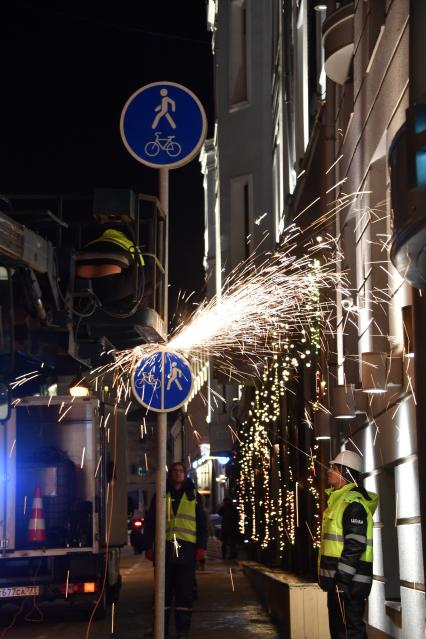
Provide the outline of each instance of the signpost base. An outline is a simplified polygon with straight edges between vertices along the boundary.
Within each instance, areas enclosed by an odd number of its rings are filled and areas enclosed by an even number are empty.
[[[155,598],[154,621],[154,635],[155,639],[163,639],[164,635],[165,583],[165,538],[166,516],[166,453],[167,431],[167,417],[166,413],[159,413],[157,420],[157,466],[156,489],[156,523],[155,546]]]

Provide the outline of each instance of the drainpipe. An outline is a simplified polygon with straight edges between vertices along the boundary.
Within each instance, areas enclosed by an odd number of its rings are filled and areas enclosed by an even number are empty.
[[[324,212],[327,208],[327,203],[332,200],[332,195],[327,194],[327,190],[331,188],[336,181],[334,168],[326,174],[326,172],[335,161],[336,151],[335,120],[335,101],[336,89],[334,81],[326,78],[326,102],[323,115],[323,132],[320,186],[321,206]],[[330,408],[330,388],[335,382],[334,378],[337,374],[337,346],[336,337],[329,339],[329,352],[320,354],[321,369],[323,373],[323,378],[326,383],[326,395],[320,399],[324,405]],[[327,467],[336,446],[333,420],[330,416],[329,424],[330,434],[333,439],[319,441],[319,452],[320,472],[320,483],[319,487],[322,510],[325,506],[325,490],[328,486],[326,473],[323,466]],[[327,18],[336,10],[336,0],[327,0]],[[329,231],[332,236],[336,236],[337,228],[330,228]]]
[[[426,324],[426,290],[421,297],[418,289],[413,289],[414,338],[415,354],[415,374],[417,395],[416,422],[418,461],[418,471],[423,554],[426,555],[426,411],[426,403],[424,393],[422,393],[420,381],[424,376],[424,370],[426,362],[426,338],[424,334],[424,328]],[[410,27],[409,50],[409,95],[410,107],[417,103],[426,101],[426,75],[424,71],[424,41],[426,29],[426,2],[418,2],[418,0],[410,0]]]

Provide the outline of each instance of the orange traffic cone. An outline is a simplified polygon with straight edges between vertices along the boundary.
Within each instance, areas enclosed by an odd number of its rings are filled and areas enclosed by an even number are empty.
[[[28,541],[41,543],[46,541],[45,523],[43,511],[43,507],[40,487],[36,486],[35,493],[32,504],[32,509],[29,523],[28,534]]]

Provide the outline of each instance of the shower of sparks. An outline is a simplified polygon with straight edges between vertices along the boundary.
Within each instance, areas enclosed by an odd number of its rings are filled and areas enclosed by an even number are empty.
[[[86,448],[84,447],[83,446],[81,461],[81,469],[83,468],[84,464],[85,452]]]
[[[58,419],[58,422],[61,422],[62,420],[68,412],[72,409],[72,405],[71,405],[63,412]]]
[[[210,355],[225,358],[224,369],[230,364],[228,353],[237,350],[244,354],[255,369],[260,356],[269,355],[271,336],[277,341],[293,334],[299,334],[313,323],[324,319],[331,310],[331,302],[324,301],[318,306],[312,303],[312,292],[334,287],[340,282],[335,272],[335,242],[330,238],[318,243],[307,241],[301,252],[303,257],[298,257],[297,240],[301,233],[295,226],[288,230],[281,250],[266,256],[262,264],[256,264],[255,259],[249,259],[232,272],[225,284],[220,301],[213,299],[200,305],[186,324],[180,326],[171,338],[169,345],[172,349],[201,358],[204,350],[208,349]]]
[[[342,601],[341,596],[341,592],[338,587],[336,584],[336,591],[340,609],[343,622],[343,623],[346,629],[346,624],[345,611],[344,604]]]
[[[411,380],[411,378],[408,374],[408,379],[407,390],[409,385],[409,387],[410,387],[413,399],[414,402],[417,407],[417,402],[416,397],[413,386]]]
[[[11,447],[9,454],[9,458],[11,458],[12,455],[15,448],[16,443],[16,439],[14,439],[14,440]]]
[[[177,327],[167,344],[147,344],[131,349],[118,352],[114,362],[97,369],[97,375],[113,372],[116,391],[119,400],[131,393],[128,376],[137,366],[141,359],[148,357],[160,348],[165,349],[170,348],[193,360],[204,361],[207,355],[216,358],[217,366],[231,379],[235,377],[258,377],[264,363],[264,358],[273,352],[273,343],[280,343],[292,337],[298,338],[304,332],[309,332],[311,326],[330,323],[335,311],[335,304],[328,295],[332,289],[344,289],[344,279],[336,267],[341,256],[337,253],[335,240],[327,234],[306,238],[297,226],[292,225],[287,229],[279,250],[259,256],[255,253],[232,272],[226,280],[220,298],[213,298],[198,305],[191,317]],[[351,201],[345,196],[337,206],[344,207]],[[244,360],[244,374],[239,370]],[[319,302],[312,302],[315,295]]]
[[[296,527],[299,527],[299,482],[295,482],[295,495],[296,515]]]
[[[174,535],[173,544],[176,555],[176,557],[179,557],[179,548],[181,547],[179,544],[175,534]]]
[[[312,471],[315,478],[316,476],[315,463],[315,459],[311,447],[309,450],[310,464],[311,469],[312,467]]]
[[[145,458],[145,466],[147,473],[149,469],[148,466],[148,459],[146,451],[144,454]]]
[[[66,600],[68,598],[69,580],[69,570],[67,570],[66,585],[65,592],[65,596]]]
[[[23,375],[17,377],[14,381],[10,383],[10,387],[13,389],[23,385],[29,381],[39,376],[40,374],[39,372],[35,371],[31,372],[33,373],[27,373]]]
[[[348,439],[357,450],[362,457],[363,457],[363,454],[359,447],[357,446],[353,440],[349,437]]]
[[[376,443],[377,435],[378,435],[380,431],[378,426],[375,420],[373,418],[372,425],[373,423],[376,429],[374,436],[373,445],[374,447]]]
[[[102,458],[102,454],[99,458],[96,468],[94,477],[96,478],[99,470],[100,465]]]
[[[237,434],[229,424],[228,423],[228,428],[229,428],[234,439],[235,438],[241,445],[241,440],[239,438]]]
[[[347,471],[351,478],[354,484],[358,487],[358,484],[350,471],[349,467],[348,469],[347,467]]]
[[[235,592],[235,588],[233,579],[232,568],[229,568],[229,570],[231,585],[232,591]]]
[[[312,539],[313,543],[315,543],[315,539],[313,535],[311,530],[307,521],[305,521],[305,523],[307,527],[309,533]]]
[[[112,605],[111,618],[111,634],[114,634],[114,629],[115,611],[115,604],[113,601]]]
[[[304,420],[308,427],[312,430],[313,430],[313,427],[311,418],[307,409],[305,407],[304,416]]]
[[[325,172],[326,175],[330,172],[335,165],[344,157],[342,153],[335,161]]]

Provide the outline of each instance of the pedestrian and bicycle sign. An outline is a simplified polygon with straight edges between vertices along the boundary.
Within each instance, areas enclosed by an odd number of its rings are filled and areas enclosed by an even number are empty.
[[[206,116],[202,105],[197,97],[188,89],[181,85],[171,82],[155,82],[139,89],[128,99],[121,113],[120,131],[123,142],[130,154],[140,162],[154,168],[176,168],[187,163],[198,153],[205,139],[207,124]]]
[[[172,351],[164,350],[158,350],[151,355],[147,356],[140,361],[132,375],[131,381],[133,392],[138,402],[150,410],[157,412],[171,412],[186,403],[191,392],[193,379],[190,367],[187,361],[181,356]]]

